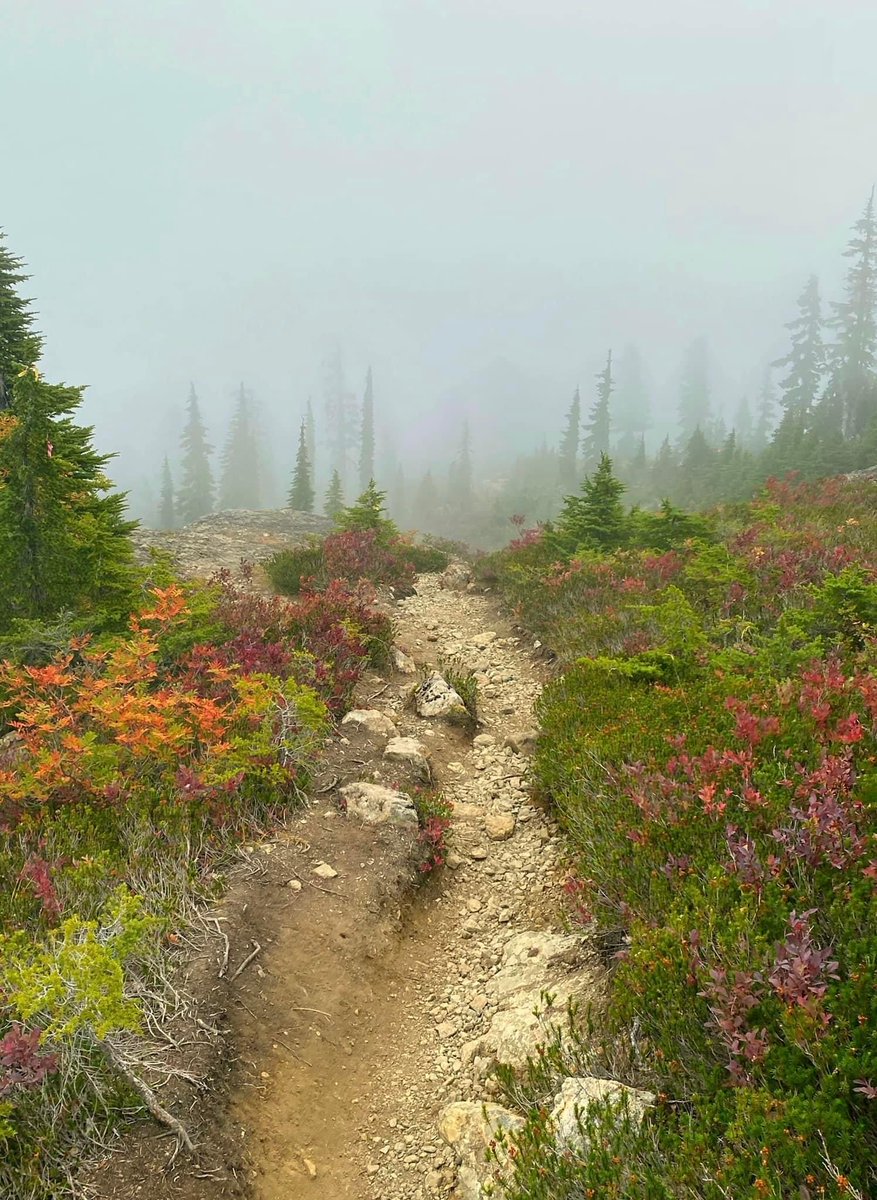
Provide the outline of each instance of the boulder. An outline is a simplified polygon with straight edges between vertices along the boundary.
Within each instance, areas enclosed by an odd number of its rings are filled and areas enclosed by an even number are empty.
[[[414,706],[418,715],[425,718],[446,717],[467,717],[466,709],[461,698],[454,688],[437,672],[432,672],[414,691]]]
[[[396,736],[387,743],[384,752],[384,758],[389,761],[403,763],[411,767],[417,776],[427,783],[431,778],[431,770],[428,759],[429,751],[425,745],[413,738]]]
[[[501,1146],[497,1147],[500,1161],[487,1158],[488,1147],[499,1135],[513,1133],[521,1129],[525,1123],[523,1117],[497,1104],[465,1101],[453,1103],[443,1109],[439,1117],[439,1134],[455,1152],[459,1163],[457,1183],[460,1200],[480,1200],[490,1193],[487,1189],[501,1178],[506,1157]]]
[[[381,785],[365,782],[356,782],[340,788],[340,793],[345,802],[348,816],[357,816],[367,824],[389,824],[416,829],[419,822],[413,800],[406,794]]]
[[[620,1113],[624,1111],[635,1126],[639,1126],[645,1113],[655,1102],[655,1095],[648,1091],[629,1087],[616,1081],[595,1077],[570,1077],[565,1080],[559,1093],[555,1096],[551,1116],[555,1131],[556,1142],[561,1149],[574,1149],[581,1152],[586,1149],[587,1140],[580,1126],[578,1113],[585,1114],[591,1104],[608,1102],[613,1109],[618,1108]]]
[[[439,577],[439,586],[444,589],[462,591],[466,589],[471,580],[471,571],[463,562],[452,562]]]
[[[504,740],[505,747],[520,755],[530,755],[534,753],[539,735],[539,730],[535,728],[528,728],[508,734]]]
[[[413,659],[397,646],[393,646],[391,650],[391,659],[393,667],[397,672],[408,675],[416,674],[416,665]]]
[[[360,729],[372,736],[391,737],[396,733],[396,727],[390,718],[385,714],[377,710],[371,709],[361,710],[357,709],[349,712],[342,718],[341,725]]]

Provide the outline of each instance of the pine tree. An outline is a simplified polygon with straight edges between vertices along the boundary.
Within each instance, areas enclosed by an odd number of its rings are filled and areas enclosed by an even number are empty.
[[[182,476],[176,499],[176,515],[181,524],[189,524],[212,512],[215,504],[215,488],[210,463],[211,446],[207,442],[205,430],[194,385],[191,385],[187,406],[187,417],[182,439]]]
[[[394,522],[385,515],[386,501],[386,493],[378,488],[374,480],[370,480],[366,488],[353,505],[342,509],[335,520],[340,530],[352,532],[361,532],[372,531],[376,533],[380,542],[385,544],[398,537],[399,532]]]
[[[301,424],[298,448],[292,482],[288,496],[288,507],[294,510],[310,513],[313,509],[315,496],[307,447],[307,440],[306,419]]]
[[[640,353],[634,345],[627,345],[617,365],[612,417],[612,425],[617,438],[617,448],[621,454],[629,456],[636,453],[636,447],[651,427],[651,414],[644,367]]]
[[[808,415],[817,402],[826,371],[826,351],[822,337],[823,323],[818,278],[812,274],[798,298],[799,315],[785,326],[791,332],[791,345],[788,353],[771,365],[786,368],[787,373],[780,383],[781,394],[780,401],[784,411]]]
[[[710,416],[709,361],[707,344],[705,338],[698,338],[689,347],[683,364],[678,411],[681,444],[686,444],[696,429],[704,430],[708,427]]]
[[[375,470],[375,441],[373,384],[371,367],[369,367],[367,374],[362,406],[360,441],[359,472],[360,491],[364,491],[374,476]]]
[[[739,402],[734,419],[734,431],[736,435],[736,441],[740,446],[747,447],[751,446],[753,438],[753,423],[750,402],[748,396],[744,395]]]
[[[173,480],[169,462],[165,454],[162,468],[160,494],[158,514],[158,528],[162,530],[169,530],[176,527],[176,507]]]
[[[101,455],[92,447],[92,428],[75,425],[72,415],[82,401],[82,388],[46,384],[32,365],[19,371],[13,381],[9,411],[3,414],[0,439],[0,624],[7,625],[17,618],[48,618],[67,608],[99,619],[127,617],[134,595],[133,553],[129,535],[136,524],[125,519],[125,496],[113,492],[103,469],[111,456]]]
[[[315,420],[312,403],[309,396],[307,404],[305,420],[307,453],[311,471],[312,483],[316,486],[317,477],[316,434]]]
[[[260,505],[260,462],[257,428],[252,398],[241,383],[223,455],[220,488],[220,504],[223,509],[258,509]]]
[[[567,413],[566,426],[561,440],[558,458],[559,472],[561,486],[569,488],[574,486],[578,475],[578,456],[581,431],[581,404],[578,386],[574,393],[573,400]]]
[[[759,394],[756,415],[755,427],[753,433],[753,447],[757,452],[761,452],[767,447],[776,428],[776,403],[771,370],[771,366],[766,366],[764,373],[762,385]]]
[[[875,353],[877,349],[877,218],[873,188],[862,216],[856,224],[844,256],[853,260],[847,275],[844,301],[832,304],[835,313],[830,325],[837,331],[837,340],[831,351],[832,389],[836,392],[843,411],[845,433],[851,436],[862,434],[877,409],[877,380],[875,376]]]
[[[679,479],[679,465],[678,454],[671,443],[668,435],[662,443],[655,458],[651,469],[652,485],[655,497],[661,500],[675,496]]]
[[[612,365],[612,352],[610,348],[604,369],[597,374],[597,396],[590,414],[583,441],[583,447],[586,469],[600,461],[609,452],[611,421],[609,403],[613,390]]]
[[[12,389],[16,375],[23,367],[32,365],[38,360],[42,346],[42,339],[33,329],[33,318],[30,301],[22,298],[18,291],[19,285],[28,280],[22,261],[11,254],[5,243],[5,236],[0,230],[0,412],[10,406]]]
[[[473,471],[471,449],[471,438],[469,425],[467,420],[463,426],[459,448],[449,471],[449,487],[452,506],[457,510],[468,514],[472,504],[473,492]]]
[[[324,509],[325,515],[335,521],[344,507],[343,487],[339,472],[336,467],[332,473],[331,479],[325,496]]]
[[[607,550],[624,545],[628,537],[630,522],[621,502],[621,497],[626,489],[623,483],[614,476],[612,461],[604,452],[593,475],[585,478],[579,494],[566,497],[551,536],[552,542],[560,552],[568,556],[585,547]]]

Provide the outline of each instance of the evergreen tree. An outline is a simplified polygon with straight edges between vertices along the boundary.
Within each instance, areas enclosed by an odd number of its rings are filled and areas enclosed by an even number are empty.
[[[291,509],[308,513],[312,512],[315,498],[310,462],[308,457],[306,419],[301,422],[299,442],[294,473],[288,497],[288,505]]]
[[[360,417],[353,394],[347,388],[343,360],[340,350],[336,350],[324,363],[324,401],[326,440],[330,461],[336,465],[343,486],[349,481],[356,463],[354,455],[360,432]]]
[[[561,486],[569,488],[574,486],[578,475],[578,457],[581,428],[581,404],[578,386],[574,393],[573,400],[567,413],[566,426],[561,440],[558,458],[560,480]]]
[[[173,480],[169,462],[166,454],[163,461],[158,516],[158,528],[162,530],[169,530],[176,527],[176,507]]]
[[[668,435],[662,443],[652,465],[651,472],[653,492],[654,498],[658,500],[673,497],[677,490],[679,479],[679,461],[677,452],[671,444]]]
[[[335,521],[344,507],[343,487],[339,472],[336,467],[332,473],[331,479],[325,496],[324,509],[325,515]]]
[[[863,214],[854,227],[854,233],[844,255],[853,260],[848,272],[845,287],[846,297],[842,302],[833,304],[834,314],[831,325],[837,332],[837,340],[831,351],[832,389],[837,393],[844,420],[844,431],[850,436],[861,434],[868,426],[877,409],[877,381],[875,377],[875,352],[877,348],[877,218],[873,188]]]
[[[759,453],[767,447],[776,428],[776,403],[771,370],[768,365],[765,369],[756,412],[756,421],[753,433],[753,441],[754,447]]]
[[[639,352],[635,346],[627,345],[617,366],[612,415],[612,425],[617,438],[617,449],[622,455],[631,456],[637,454],[637,447],[651,427],[651,414],[644,366]]]
[[[5,243],[5,236],[0,230],[0,412],[10,406],[12,389],[16,375],[23,367],[33,365],[39,357],[42,345],[42,338],[34,332],[30,301],[22,298],[18,291],[19,285],[28,279],[22,261],[11,254]]]
[[[788,354],[774,362],[773,366],[786,368],[787,373],[780,383],[781,394],[780,403],[785,412],[809,414],[817,402],[826,370],[826,352],[822,337],[823,323],[818,278],[812,274],[798,298],[799,315],[785,326],[791,332],[791,344]]]
[[[695,509],[706,507],[713,495],[717,457],[717,453],[709,444],[702,430],[698,426],[685,444],[679,471],[679,481],[672,498],[685,507]]]
[[[613,391],[612,362],[612,352],[610,348],[604,369],[597,374],[597,395],[585,431],[583,442],[583,449],[586,468],[595,464],[608,454],[610,443],[610,429],[611,423],[609,402]]]
[[[220,488],[220,504],[223,509],[258,509],[260,505],[260,462],[257,427],[252,398],[241,383],[223,455]]]
[[[376,487],[374,480],[370,480],[367,486],[354,505],[342,509],[335,520],[339,529],[350,532],[376,532],[380,543],[385,544],[399,536],[399,531],[394,522],[385,515],[386,501],[386,493]]]
[[[593,475],[585,478],[580,493],[566,497],[551,536],[552,543],[567,557],[586,547],[607,550],[622,546],[627,540],[630,522],[621,502],[621,497],[626,489],[623,483],[614,476],[611,459],[604,452]]]
[[[83,399],[81,388],[46,384],[33,366],[20,369],[13,381],[9,409],[0,419],[0,625],[8,626],[15,618],[48,618],[65,608],[100,619],[126,617],[133,601],[134,583],[133,553],[129,535],[135,525],[124,517],[125,496],[113,492],[103,469],[111,456],[100,455],[92,445],[92,428],[75,425],[72,415]]]
[[[438,492],[431,469],[426,471],[419,484],[415,499],[413,516],[416,527],[421,530],[434,531],[438,504]]]
[[[360,489],[364,491],[374,476],[375,470],[375,439],[373,385],[371,366],[367,373],[362,409],[360,443],[359,472]]]
[[[187,417],[182,439],[182,477],[176,500],[176,514],[181,524],[191,523],[213,511],[215,500],[215,492],[210,460],[211,447],[208,443],[196,393],[191,384],[187,407]]]
[[[317,473],[316,444],[316,432],[315,421],[312,403],[310,397],[308,399],[305,420],[307,453],[311,471],[312,482],[316,487]]]
[[[752,446],[753,436],[753,424],[751,408],[748,396],[744,395],[739,402],[734,419],[734,431],[736,435],[736,443],[744,447]]]
[[[698,428],[702,430],[708,427],[710,416],[709,359],[706,339],[701,337],[695,340],[689,347],[683,364],[678,411],[678,419],[680,431],[680,441],[684,445]]]
[[[450,496],[452,507],[461,512],[468,513],[472,505],[473,491],[473,472],[471,450],[471,439],[468,421],[464,422],[459,449],[450,469],[449,476]]]

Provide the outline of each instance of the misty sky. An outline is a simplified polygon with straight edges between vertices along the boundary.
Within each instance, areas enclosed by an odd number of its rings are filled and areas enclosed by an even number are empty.
[[[785,344],[782,326],[809,271],[819,272],[829,297],[837,294],[843,244],[877,174],[875,158],[877,6],[867,0],[599,0],[175,0],[6,0],[0,11],[0,106],[3,154],[0,225],[31,268],[50,376],[90,384],[87,412],[104,447],[122,451],[114,473],[127,485],[178,438],[177,413],[192,378],[218,425],[241,378],[290,431],[308,395],[320,400],[322,359],[339,344],[357,391],[369,361],[374,365],[377,403],[398,424],[400,443],[427,455],[447,414],[503,411],[515,441],[525,447],[541,429],[553,442],[577,380],[587,394],[607,347],[638,341],[664,397],[686,343],[705,332],[721,365],[720,390],[731,400]]]

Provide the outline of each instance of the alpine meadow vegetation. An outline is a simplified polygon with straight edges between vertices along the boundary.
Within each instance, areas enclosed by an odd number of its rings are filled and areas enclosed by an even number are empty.
[[[602,488],[615,545],[599,545],[587,519],[525,533],[484,565],[527,627],[555,652],[562,671],[546,688],[537,708],[542,729],[534,766],[535,786],[557,815],[570,842],[570,891],[577,919],[613,954],[608,1012],[593,1025],[573,1018],[573,1037],[549,1046],[522,1082],[505,1081],[530,1117],[514,1144],[509,1200],[596,1197],[674,1198],[869,1196],[877,1186],[877,806],[877,513],[873,480],[770,481],[753,503],[715,510],[707,520],[673,512],[620,514],[616,489]],[[651,1090],[659,1099],[640,1127],[605,1108],[582,1114],[583,1142],[558,1151],[545,1120],[546,1078],[579,1073],[600,1074]],[[593,482],[584,499],[597,504]]]

